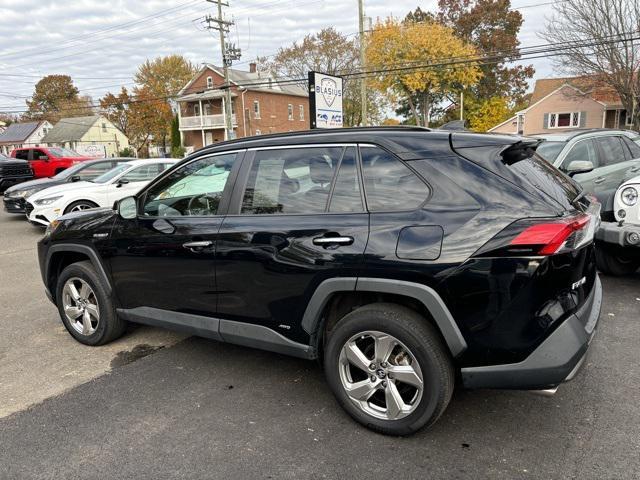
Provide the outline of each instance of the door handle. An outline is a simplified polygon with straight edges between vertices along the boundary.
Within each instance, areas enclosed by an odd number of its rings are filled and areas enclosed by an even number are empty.
[[[351,245],[354,241],[353,237],[345,236],[339,236],[335,237],[317,237],[313,239],[313,244],[321,246],[340,245]]]
[[[604,177],[599,177],[594,180],[595,185],[596,184],[600,184],[602,183],[607,179]]]
[[[189,249],[194,252],[199,252],[205,248],[213,245],[213,241],[195,241],[191,242],[188,242],[183,244],[183,248]]]

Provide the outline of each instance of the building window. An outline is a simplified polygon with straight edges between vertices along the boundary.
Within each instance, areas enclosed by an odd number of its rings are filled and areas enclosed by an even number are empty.
[[[200,108],[199,104],[193,104],[193,109],[195,117],[196,116],[200,116]]]
[[[524,114],[517,114],[517,134],[522,135],[524,132],[524,121],[525,119]]]
[[[207,88],[209,89],[213,88],[213,80],[211,76],[209,76],[206,81],[207,83]]]
[[[106,123],[102,123],[102,132],[106,133],[107,131],[107,125]]]
[[[258,100],[255,100],[254,103],[254,117],[255,119],[259,119],[261,118],[260,111],[260,105]]]
[[[565,112],[561,113],[550,113],[548,116],[548,128],[552,129],[555,128],[569,128],[578,127],[580,124],[580,112]]]
[[[627,110],[623,110],[621,113],[625,120],[624,125],[630,127],[632,126],[632,113]]]
[[[299,105],[299,117],[300,121],[304,121],[304,105]]]
[[[293,121],[294,120],[293,111],[293,106],[292,104],[288,104],[288,119],[289,121]]]

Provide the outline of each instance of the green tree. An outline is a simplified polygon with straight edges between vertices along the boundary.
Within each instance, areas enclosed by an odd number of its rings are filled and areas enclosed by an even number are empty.
[[[332,75],[348,75],[360,70],[359,53],[359,47],[356,39],[350,38],[330,27],[313,34],[309,34],[300,42],[295,42],[288,47],[280,48],[277,54],[270,60],[263,58],[257,58],[261,69],[266,70],[276,76],[306,79],[309,71],[318,71]],[[361,115],[359,85],[358,80],[350,80],[348,76],[344,79],[343,90],[343,109],[345,126],[354,126],[361,124]],[[381,96],[375,91],[370,91],[368,96],[367,109],[368,123],[374,124],[380,121],[382,112],[384,107]],[[301,85],[306,88],[306,81],[301,81]]]
[[[36,84],[34,92],[31,98],[25,101],[28,109],[24,116],[28,119],[39,120],[47,120],[53,123],[64,117],[75,117],[93,114],[92,102],[90,97],[86,96],[81,96],[78,89],[74,84],[70,76],[66,75],[48,75],[39,80]]]

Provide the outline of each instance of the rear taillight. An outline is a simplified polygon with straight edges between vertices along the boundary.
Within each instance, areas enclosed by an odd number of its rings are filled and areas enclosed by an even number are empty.
[[[581,213],[567,217],[539,219],[533,218],[520,220],[511,224],[481,248],[474,256],[523,256],[527,255],[546,256],[576,249],[592,241],[597,225],[598,218],[592,214]]]
[[[511,241],[509,245],[519,247],[527,247],[539,255],[551,255],[557,253],[564,248],[576,248],[582,244],[583,237],[587,232],[591,217],[585,214],[581,214],[576,216],[562,219],[558,221],[536,224],[528,227],[514,238]]]

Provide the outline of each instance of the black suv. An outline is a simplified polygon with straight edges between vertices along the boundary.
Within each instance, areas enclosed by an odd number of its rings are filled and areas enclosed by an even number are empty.
[[[13,185],[33,179],[34,174],[32,169],[27,161],[11,158],[0,153],[0,194]]]
[[[367,128],[306,132],[250,138],[221,143],[196,152],[133,196],[119,201],[115,208],[71,213],[52,223],[38,249],[44,284],[70,334],[82,343],[99,346],[120,336],[128,321],[166,327],[205,337],[322,361],[329,384],[341,405],[359,422],[382,433],[406,435],[437,420],[450,400],[457,375],[467,388],[551,389],[573,376],[582,362],[599,318],[602,291],[596,271],[593,238],[599,219],[599,204],[584,196],[577,185],[535,154],[536,140],[515,137],[433,131],[417,128]]]

